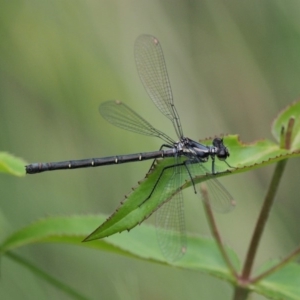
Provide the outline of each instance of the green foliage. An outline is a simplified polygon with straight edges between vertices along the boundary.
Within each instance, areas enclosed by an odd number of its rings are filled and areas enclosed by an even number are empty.
[[[0,172],[6,173],[17,176],[25,176],[25,171],[24,167],[25,161],[10,154],[5,152],[0,152]]]
[[[253,287],[256,292],[272,299],[299,299],[300,291],[300,267],[298,263],[290,263],[286,264],[283,268],[260,281],[260,282],[254,285]],[[267,266],[269,269],[271,264],[275,265],[279,262],[277,261],[268,262]]]
[[[294,120],[296,122],[293,126],[293,130],[291,134],[291,141],[290,150],[292,151],[299,152],[300,146],[300,118],[299,114],[300,110],[300,102],[296,101],[290,105],[282,111],[279,114],[275,119],[272,125],[272,133],[275,138],[279,144],[281,141],[282,133],[282,129],[287,130],[290,120]]]
[[[155,232],[155,227],[145,224],[128,234],[115,235],[107,239],[101,239],[86,243],[82,242],[83,238],[100,222],[104,222],[105,217],[101,215],[93,216],[78,216],[74,215],[69,217],[61,216],[49,217],[38,221],[16,232],[7,238],[1,245],[1,249],[2,254],[16,249],[23,246],[40,243],[66,243],[99,250],[151,261],[162,264],[169,265],[163,257],[156,243],[152,242],[156,239]],[[189,255],[174,264],[179,267],[201,271],[223,278],[229,281],[234,280],[228,271],[215,242],[208,238],[189,236]],[[238,260],[234,252],[230,248],[226,248],[235,264],[238,268]]]
[[[159,196],[162,192],[168,176],[162,176],[162,183],[158,185],[157,190],[149,200],[141,206],[142,201],[147,197],[163,168],[170,163],[168,158],[159,161],[146,177],[121,204],[114,214],[106,220],[103,216],[56,216],[42,219],[6,237],[0,247],[2,255],[6,254],[13,259],[18,261],[58,288],[78,299],[86,299],[82,295],[55,280],[29,263],[15,256],[10,252],[23,246],[40,243],[65,243],[144,260],[166,265],[171,265],[181,268],[203,272],[230,282],[234,286],[241,286],[239,280],[246,279],[248,283],[243,282],[242,288],[246,291],[254,291],[272,299],[299,299],[300,291],[300,266],[290,261],[300,253],[298,249],[289,256],[283,260],[270,262],[264,266],[256,277],[243,278],[241,274],[241,263],[234,250],[221,244],[218,239],[214,240],[197,236],[188,235],[188,251],[182,259],[171,263],[164,258],[154,240],[155,240],[155,227],[143,224],[129,234],[114,235],[115,233],[130,229],[139,224],[167,200],[171,199],[176,190],[170,191],[168,199],[161,201]],[[295,102],[279,114],[273,123],[272,131],[278,143],[262,140],[249,144],[244,144],[239,141],[237,136],[226,136],[223,141],[229,149],[231,154],[229,164],[235,167],[226,172],[215,175],[215,177],[226,176],[250,170],[291,158],[299,156],[300,140],[300,102]],[[24,174],[24,161],[4,153],[1,156],[1,171],[20,176]],[[197,184],[209,179],[213,175],[205,174],[197,174],[194,170],[192,174]],[[181,188],[189,187],[191,183],[188,176],[182,179]],[[219,162],[218,171],[226,171],[226,165]],[[103,224],[86,238],[84,244],[82,241],[99,223]],[[101,239],[109,235],[109,239]],[[209,144],[210,140],[202,141]],[[227,264],[227,257],[231,264]],[[244,268],[243,274],[247,273]]]

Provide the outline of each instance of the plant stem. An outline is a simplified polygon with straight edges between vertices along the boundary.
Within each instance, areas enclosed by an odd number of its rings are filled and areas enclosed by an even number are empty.
[[[258,246],[268,218],[280,181],[286,166],[287,160],[283,160],[278,162],[274,171],[264,202],[263,206],[261,211],[251,240],[243,270],[240,278],[243,282],[244,280],[248,281],[250,276]],[[280,147],[286,149],[290,150],[292,143],[292,133],[294,128],[295,122],[295,118],[291,117],[288,122],[286,129],[283,125],[281,129],[280,143]]]
[[[232,274],[234,276],[237,278],[237,273],[229,258],[225,249],[222,243],[220,235],[214,218],[212,210],[210,205],[208,192],[204,183],[200,185],[200,190],[203,197],[204,202],[203,200],[204,207],[209,225],[211,231],[217,243],[219,249],[223,258]]]
[[[252,279],[250,283],[254,284],[264,278],[275,272],[283,267],[297,256],[299,256],[300,252],[300,247],[299,247],[291,253],[284,259],[279,263],[274,266],[268,270],[262,273],[258,276]]]
[[[265,198],[263,206],[258,219],[256,225],[250,244],[247,254],[241,277],[240,279],[243,281],[249,280],[258,246],[268,218],[271,208],[272,207],[277,190],[280,181],[287,162],[287,160],[283,160],[278,162],[275,169],[270,185]]]
[[[243,300],[247,299],[248,295],[250,291],[247,289],[239,286],[237,287],[236,287],[233,299],[236,300]]]

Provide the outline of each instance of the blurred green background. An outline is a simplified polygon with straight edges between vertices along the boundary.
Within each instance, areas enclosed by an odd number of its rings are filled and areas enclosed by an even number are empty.
[[[1,1],[0,20],[0,151],[8,151],[31,162],[88,158],[155,150],[159,148],[160,141],[115,128],[100,118],[98,107],[101,102],[112,99],[123,100],[159,128],[175,138],[172,126],[157,110],[148,97],[137,74],[133,54],[134,40],[142,33],[154,34],[162,43],[175,101],[186,135],[194,139],[229,133],[240,134],[242,140],[248,143],[262,138],[271,138],[270,125],[277,112],[300,96],[300,1],[224,1],[220,0],[194,1],[29,1]],[[229,299],[233,296],[231,286],[217,279],[193,272],[167,267],[72,246],[44,244],[21,248],[18,253],[59,279],[73,286],[92,299]],[[2,238],[16,230],[44,216],[61,214],[112,213],[124,195],[143,178],[151,162],[35,175],[18,178],[1,175],[0,198],[1,202],[0,231]],[[225,242],[236,250],[243,260],[274,165],[263,170],[227,177],[222,181],[237,201],[238,207],[230,214],[217,216]],[[300,210],[299,199],[299,160],[295,159],[289,163],[256,260],[257,268],[265,261],[278,256],[283,256],[297,246],[300,241],[298,223]],[[63,294],[4,257],[1,262],[0,299],[70,299]],[[189,190],[185,195],[186,216],[188,230],[203,235],[209,235],[199,199]],[[258,295],[250,299],[265,299]]]

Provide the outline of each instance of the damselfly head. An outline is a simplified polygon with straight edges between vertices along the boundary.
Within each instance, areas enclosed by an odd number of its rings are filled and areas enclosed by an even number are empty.
[[[217,152],[216,154],[219,160],[226,160],[226,158],[230,156],[230,154],[227,148],[223,143],[223,139],[221,138],[215,138],[213,141],[213,146],[217,148]]]

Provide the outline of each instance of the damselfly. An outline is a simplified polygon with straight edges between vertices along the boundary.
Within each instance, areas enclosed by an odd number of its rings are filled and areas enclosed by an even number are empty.
[[[45,163],[34,163],[26,166],[26,173],[31,174],[54,170],[84,168],[154,159],[173,157],[172,163],[163,168],[146,199],[141,199],[140,206],[147,202],[156,191],[163,176],[168,176],[167,184],[163,188],[160,194],[161,203],[171,198],[156,211],[156,221],[158,242],[165,257],[170,260],[178,260],[186,251],[186,240],[182,193],[180,189],[180,185],[184,176],[191,180],[195,192],[194,174],[201,174],[206,177],[209,172],[203,165],[211,157],[211,175],[216,174],[215,157],[223,161],[230,167],[226,160],[229,156],[229,150],[224,146],[222,138],[215,138],[210,146],[199,143],[184,136],[178,113],[174,105],[172,93],[162,49],[158,39],[150,35],[141,35],[135,42],[135,56],[138,73],[145,88],[151,99],[161,113],[165,115],[173,124],[178,140],[176,141],[161,131],[155,128],[137,113],[119,100],[109,101],[102,103],[99,108],[100,114],[109,122],[118,127],[144,135],[155,136],[165,141],[158,151],[79,160]],[[212,206],[221,211],[228,211],[233,207],[234,203],[231,196],[223,186],[211,176],[207,184],[212,193]],[[170,198],[170,190],[175,192]]]

